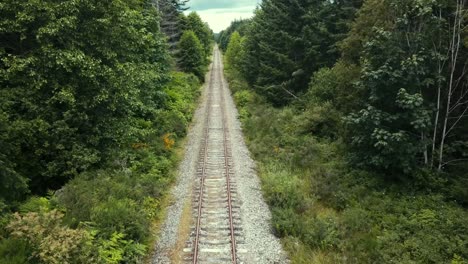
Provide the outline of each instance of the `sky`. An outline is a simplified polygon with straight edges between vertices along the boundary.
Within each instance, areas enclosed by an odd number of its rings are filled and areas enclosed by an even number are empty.
[[[229,26],[232,21],[238,19],[244,19],[249,18],[253,16],[253,12],[256,7],[261,1],[259,0],[190,0],[187,5],[191,8],[186,12],[196,11],[201,17],[204,21],[208,23],[211,29],[216,33],[218,33]]]

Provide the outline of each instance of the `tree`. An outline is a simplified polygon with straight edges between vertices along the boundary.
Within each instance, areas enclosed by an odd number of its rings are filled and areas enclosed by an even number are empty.
[[[345,53],[345,59],[354,60],[359,56],[362,68],[359,86],[367,91],[366,100],[367,106],[356,113],[352,114],[348,120],[354,134],[351,138],[356,162],[379,169],[384,169],[398,175],[423,167],[432,168],[437,159],[439,171],[445,164],[463,159],[466,148],[466,136],[458,129],[465,119],[467,90],[465,81],[466,52],[461,44],[461,30],[463,22],[461,11],[464,4],[460,2],[455,5],[445,2],[429,1],[423,3],[415,0],[381,1],[367,0],[363,7],[344,46],[350,48],[351,53]],[[450,150],[449,161],[444,161],[442,156]],[[450,143],[446,142],[448,133],[452,133]]]
[[[440,44],[437,51],[439,60],[438,67],[439,78],[444,69],[444,65],[447,65],[448,74],[446,88],[443,92],[441,79],[438,80],[437,93],[437,109],[435,114],[433,138],[431,166],[433,166],[437,143],[439,143],[438,158],[438,170],[441,171],[443,167],[454,162],[467,161],[468,155],[456,156],[451,155],[449,161],[445,160],[447,149],[451,148],[451,152],[458,152],[462,153],[468,149],[467,137],[461,139],[456,137],[456,132],[468,117],[468,86],[466,82],[467,74],[466,68],[467,58],[467,51],[462,42],[462,34],[468,23],[465,19],[467,15],[465,8],[466,4],[466,0],[457,0],[454,7],[454,11],[449,19],[448,47]],[[452,146],[447,146],[448,136],[455,136],[455,140]],[[437,142],[438,138],[439,118],[441,121],[440,142]],[[462,149],[458,148],[454,145],[462,146]],[[445,58],[444,53],[449,55]],[[445,102],[441,100],[445,98]]]
[[[141,137],[135,126],[138,119],[152,119],[162,103],[161,89],[167,78],[167,48],[159,29],[158,13],[154,6],[143,0],[115,1],[77,1],[67,0],[23,1],[5,0],[0,6],[0,112],[1,146],[6,148],[0,149],[1,177],[8,177],[10,189],[0,194],[3,199],[11,192],[31,190],[34,194],[42,194],[49,189],[58,189],[71,178],[84,171],[110,160],[115,149]],[[23,189],[27,182],[29,188]]]
[[[189,30],[184,32],[179,43],[179,50],[180,64],[182,69],[186,72],[195,74],[201,81],[204,77],[204,51],[202,45],[197,37],[194,32]]]
[[[161,21],[160,23],[161,27],[161,31],[166,35],[168,42],[170,50],[176,52],[177,45],[180,38],[182,34],[183,28],[183,14],[182,12],[188,9],[185,5],[189,0],[179,1],[181,0],[157,0],[157,5],[161,14]]]
[[[344,40],[338,44],[340,48],[342,58],[347,61],[353,63],[359,63],[360,58],[364,47],[364,44],[368,42],[373,33],[372,30],[373,27],[390,30],[393,24],[392,22],[391,13],[387,11],[390,7],[388,1],[371,0],[367,0],[357,13],[357,17],[353,22],[349,32]]]
[[[251,21],[250,19],[245,19],[241,20],[237,20],[233,21],[229,27],[219,33],[218,41],[220,49],[221,49],[226,52],[231,37],[233,33],[237,31],[240,35],[241,36],[245,36],[246,34]]]
[[[339,57],[339,52],[337,48],[337,41],[343,39],[347,30],[346,24],[353,19],[354,12],[349,12],[348,1],[328,1],[324,0],[306,1],[267,0],[262,2],[261,7],[256,13],[249,27],[245,44],[246,56],[246,80],[255,87],[259,94],[264,95],[269,101],[278,106],[283,105],[298,97],[306,91],[311,77],[314,72],[322,67],[331,67]]]
[[[202,45],[202,46],[204,53],[204,58],[208,57],[211,53],[211,47],[213,39],[213,35],[210,28],[209,28],[208,24],[204,23],[200,17],[196,12],[191,12],[187,17],[186,19],[185,30],[193,31],[199,40]],[[208,62],[206,59],[204,63]]]
[[[230,39],[228,46],[227,45],[226,58],[227,66],[237,70],[242,70],[242,66],[243,58],[242,54],[243,50],[242,45],[242,39],[240,35],[236,30],[231,36]]]

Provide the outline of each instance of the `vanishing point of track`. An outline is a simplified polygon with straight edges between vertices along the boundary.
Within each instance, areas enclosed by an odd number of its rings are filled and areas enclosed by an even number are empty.
[[[184,261],[187,263],[195,264],[200,263],[239,263],[237,244],[242,242],[240,226],[240,216],[236,190],[236,184],[232,170],[232,158],[224,97],[225,89],[222,75],[219,51],[216,50],[213,61],[208,90],[208,103],[205,110],[206,112],[205,127],[202,139],[202,145],[199,155],[197,178],[194,189],[193,208],[195,222],[189,240],[186,244]]]

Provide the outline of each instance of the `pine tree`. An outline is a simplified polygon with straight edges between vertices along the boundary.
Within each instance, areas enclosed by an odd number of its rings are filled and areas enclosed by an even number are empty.
[[[298,97],[307,89],[309,80],[313,73],[322,67],[332,66],[340,56],[337,47],[337,42],[344,38],[347,27],[342,25],[353,19],[353,13],[344,11],[349,9],[347,2],[342,2],[321,0],[309,1],[266,0],[262,2],[261,7],[256,13],[249,28],[245,45],[246,49],[246,78],[249,83],[255,86],[258,92],[266,97],[270,101],[276,105],[282,105]],[[337,14],[341,14],[338,19]]]
[[[161,20],[160,24],[161,26],[161,30],[167,37],[168,43],[171,50],[176,53],[177,44],[182,34],[183,28],[183,22],[181,18],[182,12],[188,9],[185,5],[189,0],[179,1],[181,0],[158,0],[159,2],[157,3],[161,14]]]

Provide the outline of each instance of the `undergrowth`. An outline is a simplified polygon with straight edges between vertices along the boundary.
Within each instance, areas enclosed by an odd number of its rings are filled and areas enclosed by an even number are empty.
[[[248,146],[258,164],[265,198],[272,212],[272,224],[277,236],[281,237],[284,245],[293,263],[446,263],[456,264],[468,263],[468,212],[462,204],[443,192],[433,192],[427,188],[421,188],[406,183],[384,181],[385,177],[377,177],[371,172],[355,169],[346,162],[346,152],[340,139],[333,136],[333,130],[328,137],[316,135],[336,126],[333,124],[327,129],[327,123],[336,122],[332,114],[326,111],[326,106],[303,107],[303,104],[281,108],[273,108],[251,90],[238,73],[230,69],[228,64],[226,71],[232,92],[238,107]]]
[[[153,242],[151,225],[162,216],[162,204],[174,179],[175,168],[180,156],[176,151],[181,141],[185,136],[188,125],[192,118],[200,91],[200,84],[196,76],[174,72],[169,83],[165,87],[165,107],[155,114],[156,118],[151,121],[141,119],[134,129],[139,129],[142,135],[138,140],[116,150],[110,162],[100,169],[83,173],[66,184],[63,188],[44,197],[33,197],[18,207],[18,214],[4,213],[0,218],[0,263],[18,264],[25,263],[143,263],[145,258],[151,251]]]

